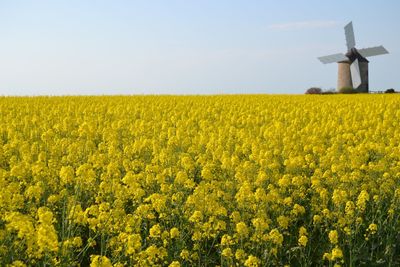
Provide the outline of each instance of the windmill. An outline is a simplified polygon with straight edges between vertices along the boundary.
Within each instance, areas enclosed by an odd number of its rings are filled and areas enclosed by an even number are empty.
[[[369,92],[368,77],[368,65],[369,61],[365,58],[389,53],[383,46],[360,49],[355,49],[355,39],[352,21],[344,27],[347,46],[348,50],[346,54],[340,53],[317,58],[324,64],[338,62],[338,80],[337,89],[339,90],[343,88],[353,88],[359,92]]]

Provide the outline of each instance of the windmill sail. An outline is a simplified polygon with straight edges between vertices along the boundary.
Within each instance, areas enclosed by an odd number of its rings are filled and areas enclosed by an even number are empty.
[[[351,48],[355,47],[356,43],[355,44],[355,39],[353,27],[352,22],[351,22],[345,26],[345,32],[346,42],[348,50],[351,50]]]
[[[350,66],[351,76],[354,90],[355,89],[357,89],[361,84],[361,80],[360,69],[358,59],[356,59]]]
[[[356,50],[364,57],[368,57],[380,55],[384,54],[388,54],[389,52],[382,46],[379,46],[375,47],[367,48]]]
[[[317,58],[324,64],[332,63],[341,61],[348,60],[348,58],[342,53],[337,53],[339,54],[334,54],[326,56],[320,57]]]

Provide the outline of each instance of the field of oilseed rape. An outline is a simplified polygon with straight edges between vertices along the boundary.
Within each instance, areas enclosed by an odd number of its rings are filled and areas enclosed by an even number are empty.
[[[137,96],[61,97],[0,97],[0,266],[270,266],[399,266],[400,260],[400,95],[267,96],[263,95],[233,96]]]

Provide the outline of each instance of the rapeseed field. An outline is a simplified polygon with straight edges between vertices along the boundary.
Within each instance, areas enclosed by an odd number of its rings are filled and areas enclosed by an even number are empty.
[[[339,95],[295,96],[234,95],[230,96],[160,96],[0,97],[0,266],[291,266],[397,266],[400,261],[400,95]]]

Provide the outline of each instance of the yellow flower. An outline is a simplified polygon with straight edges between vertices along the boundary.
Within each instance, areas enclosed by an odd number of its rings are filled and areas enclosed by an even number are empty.
[[[91,255],[91,260],[90,267],[112,267],[111,261],[105,256],[95,255]]]
[[[156,224],[152,226],[149,231],[150,237],[151,237],[155,238],[160,237],[161,233],[161,228],[159,224]]]
[[[75,173],[73,167],[71,166],[62,166],[60,171],[59,173],[60,179],[61,177],[61,182],[64,184],[69,184],[74,182]]]
[[[341,249],[337,247],[336,246],[333,250],[332,248],[331,256],[331,260],[334,260],[343,258],[343,254]]]
[[[252,220],[252,223],[256,231],[261,233],[267,230],[269,230],[269,226],[268,222],[264,221],[266,220],[262,218],[256,218]]]
[[[221,254],[222,256],[227,258],[231,258],[233,255],[231,248],[226,248],[222,250]]]
[[[338,95],[321,98],[313,96],[270,96],[266,95],[226,96],[174,96],[18,97],[0,97],[0,263],[6,266],[77,266],[84,257],[89,257],[91,266],[141,266],[218,265],[257,266],[285,263],[286,252],[296,247],[303,251],[316,249],[325,252],[319,259],[313,258],[315,264],[336,266],[349,260],[339,246],[347,238],[357,238],[346,245],[346,249],[355,250],[354,245],[377,236],[379,232],[392,233],[396,226],[400,195],[399,182],[400,99],[398,95],[362,95],[346,96]],[[385,246],[379,246],[373,251],[376,258],[385,258]],[[326,233],[327,244],[315,242],[315,233]],[[381,244],[390,243],[391,234],[379,236]],[[95,251],[100,252],[100,247],[103,255],[89,255]],[[308,254],[304,254],[304,262],[310,261]]]
[[[256,267],[260,266],[260,260],[256,257],[252,255],[249,255],[249,256],[246,261],[245,260],[244,266],[249,267]]]
[[[202,235],[200,231],[195,231],[192,235],[192,239],[193,241],[197,241],[201,240]]]
[[[307,236],[303,235],[298,239],[298,244],[301,246],[305,247],[307,244],[308,240]]]
[[[205,167],[201,172],[201,176],[206,180],[211,180],[215,177],[214,176],[211,169],[209,167]]]
[[[378,228],[377,224],[373,223],[369,225],[368,230],[371,234],[375,234],[376,233]]]
[[[343,230],[346,234],[347,235],[351,235],[352,230],[348,227],[346,226]]]
[[[357,202],[357,206],[359,210],[363,212],[366,209],[366,205],[369,200],[369,195],[367,191],[363,190],[362,190],[358,197]]]
[[[283,241],[283,236],[279,231],[278,229],[272,229],[269,234],[269,238],[272,242],[272,243],[277,245],[280,246],[282,245]]]
[[[305,212],[305,208],[302,206],[298,204],[296,204],[293,206],[292,213],[293,214],[296,216],[303,215]]]
[[[14,261],[11,265],[7,265],[7,266],[14,267],[26,267],[27,265],[21,261],[19,260]]]
[[[53,218],[53,213],[45,207],[40,207],[37,212],[39,219],[39,223],[37,231],[37,241],[39,249],[39,253],[46,252],[58,252],[58,238],[56,230],[52,224]]]
[[[189,221],[194,222],[192,223],[200,222],[203,218],[203,213],[202,215],[201,211],[197,211],[199,210],[195,211],[189,219]]]
[[[188,175],[183,171],[179,171],[181,172],[178,172],[175,178],[175,181],[174,182],[178,184],[184,185],[188,179]]]
[[[173,227],[170,231],[170,235],[172,239],[175,238],[179,237],[180,233],[178,229],[179,228]]]
[[[53,204],[57,202],[58,200],[59,202],[59,196],[54,194],[52,195],[50,195],[47,200],[49,202],[47,203],[51,203]]]
[[[243,238],[247,236],[249,232],[247,225],[243,222],[240,222],[236,224],[236,230],[240,237]]]
[[[331,253],[324,253],[323,255],[323,259],[326,260],[332,261],[330,260],[332,260],[332,256]]]
[[[239,212],[238,211],[234,211],[230,216],[230,217],[234,223],[236,223],[240,222],[241,218],[241,216]]]
[[[167,266],[171,267],[180,267],[181,266],[179,262],[177,261],[172,261],[174,262],[170,262],[172,263]]]
[[[78,236],[79,237],[74,237],[72,240],[72,245],[79,248],[80,247],[82,246],[82,238]]]
[[[306,235],[307,237],[308,234],[307,229],[305,227],[301,226],[299,229],[299,236]]]
[[[236,249],[235,258],[239,261],[243,261],[245,259],[246,255],[245,251],[242,249],[238,249],[237,251]]]
[[[284,228],[282,229],[287,229],[289,225],[289,218],[285,216],[281,215],[277,218],[277,221],[280,227]]]
[[[335,244],[339,243],[338,242],[338,232],[336,230],[332,230],[330,231],[328,236],[329,236],[330,243]]]
[[[351,217],[354,216],[354,212],[355,206],[353,202],[352,201],[348,201],[346,202],[345,211],[346,215],[351,216]]]
[[[224,234],[221,239],[221,245],[224,246],[228,246],[234,244],[234,240],[233,242],[232,237],[226,234]]]
[[[322,220],[321,216],[319,215],[314,215],[313,218],[313,224],[319,224]]]
[[[190,258],[190,254],[188,250],[187,249],[183,249],[180,254],[180,257],[185,260],[189,260]]]
[[[138,234],[132,234],[127,237],[126,246],[127,246],[126,253],[129,255],[133,254],[138,251],[141,247],[142,243],[141,242],[141,236]]]

